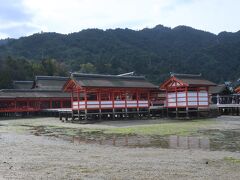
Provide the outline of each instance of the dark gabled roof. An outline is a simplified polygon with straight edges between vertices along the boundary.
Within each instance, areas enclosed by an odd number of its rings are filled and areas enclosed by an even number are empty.
[[[230,90],[227,89],[227,86],[224,84],[220,84],[222,85],[213,86],[209,87],[209,93],[212,94],[221,94]]]
[[[4,90],[0,90],[0,98],[66,98],[70,98],[70,94],[69,93],[65,93],[61,91],[57,91],[43,90],[32,89],[28,90],[16,89],[2,89]]]
[[[72,73],[71,78],[72,79],[80,86],[83,87],[92,87],[111,88],[158,88],[155,85],[147,81],[144,76],[123,76],[111,75],[91,74],[76,73]]]
[[[200,85],[207,86],[216,86],[216,84],[210,81],[203,78],[201,74],[183,74],[171,73],[171,76],[176,78],[177,79],[190,86],[202,86]]]
[[[13,88],[16,89],[31,89],[33,85],[33,81],[13,81]]]
[[[46,90],[60,90],[58,91],[62,90],[63,85],[65,84],[68,79],[68,77],[52,76],[37,76],[36,75],[35,80],[33,84],[33,89]]]
[[[68,77],[58,76],[35,76],[35,79],[38,80],[64,80],[68,79]]]

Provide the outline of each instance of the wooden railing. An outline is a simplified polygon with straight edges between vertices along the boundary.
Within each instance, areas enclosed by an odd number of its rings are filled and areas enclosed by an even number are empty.
[[[234,94],[232,95],[223,95],[211,96],[211,104],[218,104],[216,105],[223,104],[240,104],[240,94]]]

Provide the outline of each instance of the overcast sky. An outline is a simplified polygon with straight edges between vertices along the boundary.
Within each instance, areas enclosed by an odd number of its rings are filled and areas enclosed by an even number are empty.
[[[78,31],[89,28],[99,28],[103,29],[116,28],[129,28],[137,30],[147,27],[151,28],[159,24],[170,27],[174,27],[180,25],[185,25],[194,27],[194,28],[212,32],[216,34],[222,31],[226,31],[235,32],[240,30],[240,0],[0,0],[0,39],[9,37],[13,38],[17,38],[21,36],[25,36],[42,31],[47,32],[56,32],[65,34]]]

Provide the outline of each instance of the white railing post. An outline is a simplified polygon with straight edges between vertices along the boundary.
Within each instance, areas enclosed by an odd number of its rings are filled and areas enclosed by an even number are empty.
[[[217,96],[217,105],[219,105],[219,98],[220,98],[218,93]]]

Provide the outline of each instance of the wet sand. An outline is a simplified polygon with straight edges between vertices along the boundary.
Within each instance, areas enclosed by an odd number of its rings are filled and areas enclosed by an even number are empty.
[[[115,147],[110,145],[88,144],[75,144],[70,141],[64,140],[60,138],[33,135],[28,131],[14,132],[14,129],[8,128],[0,125],[0,179],[240,179],[240,163],[236,161],[240,159],[240,152],[232,152],[224,150],[220,151],[212,151],[204,149],[166,149],[150,147],[144,148]],[[221,123],[217,124],[215,128],[222,129],[240,129],[240,118],[232,117],[222,117],[218,119]],[[90,127],[103,126],[105,127],[137,125],[147,123],[156,123],[156,121],[149,122],[137,121],[128,123],[129,122],[105,122],[97,124],[86,125]],[[59,123],[56,119],[46,118],[40,123]],[[15,122],[15,120],[10,120],[6,121],[1,121],[0,124],[10,124]],[[23,119],[18,121],[38,121],[42,119]],[[227,159],[237,159],[234,162]],[[66,126],[71,126],[74,124],[66,124]]]

